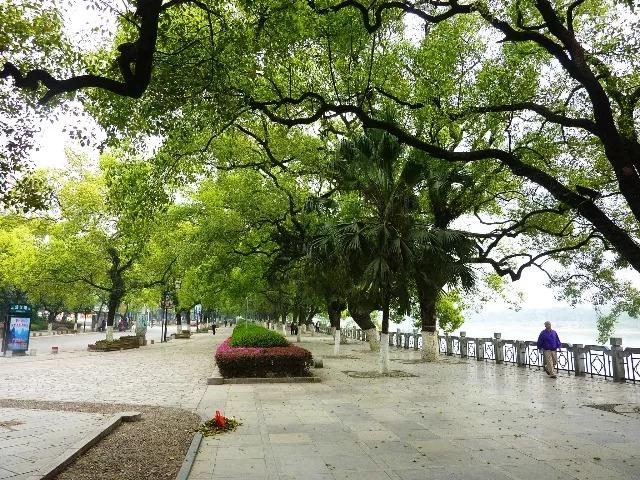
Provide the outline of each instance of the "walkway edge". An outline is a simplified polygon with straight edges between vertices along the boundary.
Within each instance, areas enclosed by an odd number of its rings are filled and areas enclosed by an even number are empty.
[[[124,412],[112,416],[106,423],[92,431],[65,451],[45,467],[38,470],[38,472],[30,476],[28,480],[49,480],[53,478],[62,471],[79,457],[111,432],[124,421],[138,421],[142,413],[136,412]]]
[[[187,480],[192,468],[196,458],[203,436],[200,432],[196,432],[193,438],[184,460],[181,468],[177,475],[176,480]]]
[[[207,385],[238,384],[255,384],[278,383],[317,383],[322,382],[320,378],[315,376],[303,377],[246,377],[226,378],[214,376],[207,379]]]

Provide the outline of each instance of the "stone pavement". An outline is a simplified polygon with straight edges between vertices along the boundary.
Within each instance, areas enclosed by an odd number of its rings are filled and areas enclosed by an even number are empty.
[[[180,407],[194,411],[206,389],[206,378],[212,373],[214,362],[213,335],[199,334],[188,340],[173,340],[166,344],[157,344],[137,349],[101,353],[82,351],[64,351],[56,355],[40,353],[34,357],[0,357],[0,399],[21,399],[136,404]]]
[[[450,358],[436,364],[416,363],[418,352],[391,349],[392,367],[415,377],[395,378],[360,378],[377,369],[377,358],[362,342],[343,346],[343,358],[331,358],[333,343],[328,337],[303,337],[303,346],[324,357],[325,368],[313,371],[323,379],[320,384],[205,385],[214,370],[214,349],[231,331],[223,327],[216,336],[201,333],[189,340],[125,351],[104,353],[64,352],[58,355],[40,354],[34,357],[0,358],[0,399],[19,399],[139,404],[182,407],[209,418],[217,409],[244,422],[237,431],[203,440],[190,479],[303,479],[308,480],[387,479],[640,479],[640,419],[634,412],[640,401],[640,386],[564,376],[552,381],[539,371]],[[26,448],[39,445],[35,439]]]
[[[325,369],[313,371],[323,378],[320,384],[222,385],[208,387],[199,410],[209,416],[217,409],[242,420],[243,425],[235,432],[204,439],[189,480],[230,479],[378,480],[445,479],[640,479],[640,417],[617,413],[586,406],[592,404],[625,404],[623,412],[632,412],[630,405],[640,405],[640,386],[564,376],[553,381],[540,371],[448,358],[437,364],[416,363],[418,352],[391,349],[392,368],[416,376],[401,378],[353,378],[376,370],[377,356],[369,352],[363,342],[343,346],[344,359],[324,358]],[[307,338],[303,345],[318,355],[332,356],[332,344],[328,338]]]
[[[69,412],[61,412],[7,408],[0,408],[0,479],[22,480],[30,477],[31,473],[36,472],[47,466],[69,446],[79,441],[92,430],[107,422],[110,415]]]

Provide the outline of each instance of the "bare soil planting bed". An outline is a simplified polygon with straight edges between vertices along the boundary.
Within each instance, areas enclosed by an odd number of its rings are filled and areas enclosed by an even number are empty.
[[[115,430],[87,452],[55,478],[62,480],[154,480],[175,479],[200,421],[196,414],[177,408],[138,405],[58,402],[19,400],[0,400],[0,407],[62,411],[74,411],[88,413],[115,413],[127,411],[138,411],[142,413],[140,421],[122,424]]]

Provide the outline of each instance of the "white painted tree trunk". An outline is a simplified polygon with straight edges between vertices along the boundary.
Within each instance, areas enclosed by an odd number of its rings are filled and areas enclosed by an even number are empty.
[[[286,322],[284,323],[282,323],[282,333],[285,337],[287,335]]]
[[[438,337],[438,332],[430,332],[422,331],[421,336],[422,334],[423,347],[421,353],[421,357],[424,361],[433,362],[437,361],[439,356]]]
[[[182,326],[183,325],[179,324],[175,327],[177,327],[177,332],[179,335],[182,331]]]
[[[380,373],[386,375],[389,373],[389,338],[388,333],[382,333],[380,340],[380,346],[379,350],[380,354]]]
[[[48,332],[51,334],[53,330],[53,323],[51,322],[52,323],[48,323]]]
[[[113,341],[113,327],[112,325],[106,327],[106,340],[109,341]]]
[[[331,329],[331,334],[335,339],[336,333],[336,328],[332,326]]]
[[[296,341],[298,344],[301,340],[301,332],[302,326],[298,326],[296,338]]]
[[[366,330],[366,333],[367,337],[370,347],[371,351],[375,352],[379,352],[380,350],[380,344],[378,332],[376,328],[372,328],[368,330]]]
[[[335,334],[334,335],[334,355],[339,355],[340,351],[340,340],[341,336],[340,334],[340,330],[336,330]]]

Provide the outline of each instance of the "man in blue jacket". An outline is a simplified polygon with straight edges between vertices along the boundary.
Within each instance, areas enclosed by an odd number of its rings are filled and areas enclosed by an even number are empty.
[[[537,343],[537,347],[539,350],[543,350],[544,368],[547,374],[552,378],[556,378],[555,368],[557,361],[557,349],[561,347],[561,343],[557,334],[551,327],[551,323],[547,320],[544,324],[545,328],[539,335]]]

